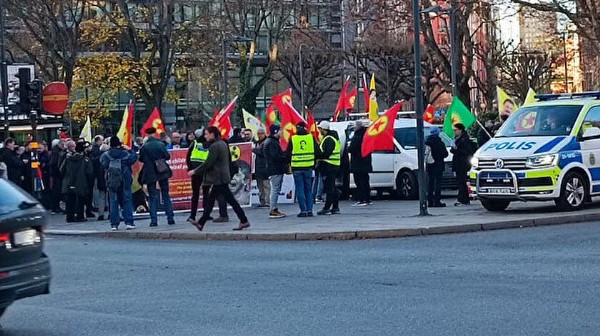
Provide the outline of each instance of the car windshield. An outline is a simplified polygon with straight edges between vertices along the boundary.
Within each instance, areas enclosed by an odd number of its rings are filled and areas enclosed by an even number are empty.
[[[514,113],[499,130],[496,137],[515,137],[538,136],[565,136],[570,134],[573,128],[575,122],[582,108],[582,105],[556,105],[552,106],[534,106],[521,108]]]
[[[399,128],[395,129],[395,138],[401,146],[405,149],[413,149],[417,148],[417,130],[415,126],[410,128]],[[452,140],[445,134],[441,131],[440,136],[447,147],[452,147]],[[431,129],[436,126],[426,127],[425,126],[424,131],[425,139],[430,135]]]
[[[37,205],[37,201],[26,194],[20,190],[4,179],[0,179],[0,195],[4,195],[0,199],[0,215],[5,215],[19,210],[23,210],[29,207]]]

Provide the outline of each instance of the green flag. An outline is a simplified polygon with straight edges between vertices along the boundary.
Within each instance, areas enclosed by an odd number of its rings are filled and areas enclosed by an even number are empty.
[[[470,111],[462,102],[458,97],[454,97],[452,102],[447,112],[445,119],[443,131],[451,138],[455,138],[454,137],[453,125],[460,123],[464,125],[468,129],[476,120],[476,118]]]

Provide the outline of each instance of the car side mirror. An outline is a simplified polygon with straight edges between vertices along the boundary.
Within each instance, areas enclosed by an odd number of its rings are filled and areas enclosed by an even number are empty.
[[[583,136],[582,135],[583,140],[588,140],[598,138],[600,138],[600,128],[596,127],[590,127],[584,131]]]

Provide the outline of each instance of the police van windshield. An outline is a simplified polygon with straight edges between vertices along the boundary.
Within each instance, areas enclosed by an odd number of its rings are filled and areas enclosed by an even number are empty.
[[[552,106],[538,106],[524,107],[517,110],[506,122],[500,129],[495,137],[515,137],[538,136],[566,136],[570,134],[574,126],[574,124],[582,108],[582,105],[556,105]]]

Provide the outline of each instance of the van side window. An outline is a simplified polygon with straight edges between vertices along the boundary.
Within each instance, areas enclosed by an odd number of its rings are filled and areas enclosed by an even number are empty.
[[[581,136],[587,129],[591,127],[595,127],[600,128],[600,106],[596,106],[591,108],[590,109],[585,118],[581,128],[580,132]]]

